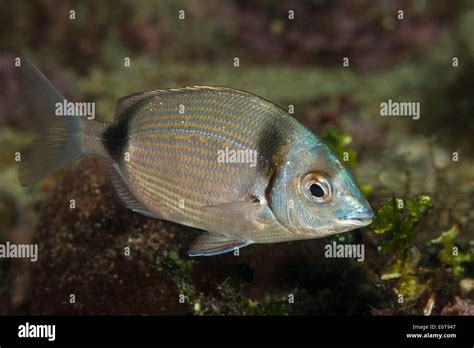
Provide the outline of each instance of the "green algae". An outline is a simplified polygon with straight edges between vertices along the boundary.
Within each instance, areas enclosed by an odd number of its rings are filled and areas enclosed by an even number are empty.
[[[396,292],[410,299],[418,299],[428,287],[430,281],[425,281],[421,280],[417,273],[417,266],[420,259],[420,251],[414,245],[414,239],[419,229],[421,220],[427,216],[433,207],[430,196],[419,196],[405,201],[398,198],[392,198],[387,200],[377,209],[372,227],[374,234],[384,235],[385,237],[378,246],[378,252],[381,254],[390,255],[390,259],[384,267],[381,276],[382,280],[398,279],[394,287]]]
[[[438,253],[438,257],[441,262],[447,265],[452,268],[453,274],[457,277],[461,277],[464,275],[465,271],[463,264],[472,261],[472,255],[465,252],[459,251],[459,247],[455,243],[455,238],[459,235],[460,231],[460,227],[457,223],[451,228],[444,232],[437,238],[432,240],[432,243],[440,245],[442,248]]]
[[[331,128],[326,131],[322,136],[322,140],[334,151],[338,158],[348,164],[351,168],[355,168],[357,157],[357,152],[353,149],[348,146],[353,140],[351,135],[340,130]]]
[[[167,252],[165,251],[160,261],[160,263],[164,270],[168,272],[176,284],[180,294],[189,305],[194,315],[288,315],[288,299],[284,297],[274,298],[269,298],[264,302],[253,300],[243,295],[243,288],[246,283],[245,279],[238,275],[237,279],[228,277],[222,282],[216,285],[217,294],[212,296],[206,295],[196,289],[191,276],[194,260],[185,260],[179,257],[178,253],[174,251]]]

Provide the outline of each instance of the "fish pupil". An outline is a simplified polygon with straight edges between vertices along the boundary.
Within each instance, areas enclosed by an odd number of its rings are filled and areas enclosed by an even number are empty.
[[[309,188],[310,192],[314,197],[321,198],[324,196],[324,191],[320,185],[318,184],[315,183],[311,184]]]

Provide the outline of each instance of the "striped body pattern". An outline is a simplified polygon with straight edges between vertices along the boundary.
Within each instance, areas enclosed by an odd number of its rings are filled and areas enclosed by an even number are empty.
[[[281,139],[291,139],[291,134],[297,134],[299,124],[282,109],[258,97],[242,92],[224,88],[197,87],[167,92],[149,97],[133,106],[124,116],[128,125],[128,140],[121,152],[129,154],[129,161],[119,161],[122,174],[130,188],[148,210],[162,218],[207,230],[211,229],[217,220],[227,224],[220,226],[220,233],[226,234],[225,228],[232,228],[231,235],[242,237],[255,231],[240,230],[241,220],[230,221],[221,216],[215,216],[209,222],[209,213],[201,208],[229,202],[250,200],[257,196],[264,197],[275,152],[279,148]],[[227,148],[231,150],[247,150],[257,152],[257,165],[252,167],[247,163],[219,163],[217,154]],[[268,233],[252,237],[261,242],[272,238]]]

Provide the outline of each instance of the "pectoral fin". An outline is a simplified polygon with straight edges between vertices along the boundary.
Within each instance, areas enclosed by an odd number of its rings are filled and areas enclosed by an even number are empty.
[[[244,241],[231,239],[225,236],[220,235],[207,232],[197,238],[197,239],[192,247],[188,252],[189,256],[211,256],[225,253],[233,251],[240,248],[244,247],[253,243],[254,242],[246,240]]]

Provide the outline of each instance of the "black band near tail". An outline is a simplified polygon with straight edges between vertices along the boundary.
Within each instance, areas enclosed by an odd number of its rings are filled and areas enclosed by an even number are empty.
[[[118,122],[113,124],[104,131],[102,141],[106,149],[109,153],[112,158],[118,163],[122,162],[124,157],[123,156],[128,140],[128,135],[129,125],[128,118],[123,118],[118,120]]]

